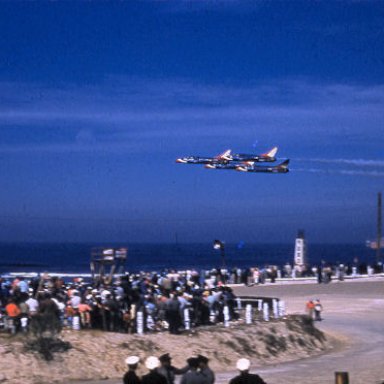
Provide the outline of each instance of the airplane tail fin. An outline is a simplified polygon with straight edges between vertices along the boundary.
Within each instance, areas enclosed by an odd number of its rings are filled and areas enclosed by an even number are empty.
[[[227,150],[221,154],[220,154],[217,156],[216,157],[217,159],[228,160],[228,161],[232,160],[231,151],[231,149],[229,149]]]
[[[278,150],[278,147],[275,147],[273,148],[268,152],[262,155],[264,156],[271,157],[271,158],[275,157]]]
[[[290,160],[288,159],[286,160],[277,166],[280,168],[285,170],[288,169],[289,162]]]

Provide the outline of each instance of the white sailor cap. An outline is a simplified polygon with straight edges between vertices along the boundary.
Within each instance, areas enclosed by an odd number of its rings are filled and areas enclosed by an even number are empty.
[[[236,366],[238,370],[243,371],[248,370],[250,366],[250,360],[245,358],[242,358],[238,360]]]
[[[125,363],[128,365],[134,365],[138,364],[139,360],[140,360],[138,356],[130,356],[126,358]]]
[[[160,362],[158,358],[154,356],[151,356],[147,358],[145,362],[146,367],[150,370],[152,370],[160,366]]]

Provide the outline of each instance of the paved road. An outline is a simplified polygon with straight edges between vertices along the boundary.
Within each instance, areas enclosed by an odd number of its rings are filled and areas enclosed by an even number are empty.
[[[256,370],[268,384],[278,383],[296,383],[327,384],[335,382],[335,371],[349,371],[350,382],[355,384],[380,383],[384,382],[384,372],[383,357],[384,345],[383,312],[368,316],[362,313],[357,317],[348,317],[331,314],[327,315],[327,319],[318,327],[324,330],[337,331],[346,335],[352,335],[351,344],[341,350],[313,358],[263,368]],[[231,375],[224,373],[218,375],[218,382],[227,383]]]
[[[327,285],[320,285],[315,284],[268,287],[259,287],[255,289],[258,295],[272,295],[285,299],[289,312],[303,312],[305,301],[310,298],[320,298],[324,307],[324,321],[317,323],[318,327],[326,332],[344,335],[347,344],[344,348],[322,356],[307,359],[258,369],[259,374],[270,384],[283,382],[299,384],[304,383],[318,384],[335,383],[335,371],[349,371],[350,382],[355,384],[384,383],[384,366],[383,362],[384,342],[384,280],[374,281],[333,282]],[[240,294],[250,294],[250,289],[245,287],[237,290]],[[224,383],[228,379],[228,375],[221,374],[219,380]]]
[[[384,383],[384,366],[383,362],[384,344],[384,278],[373,281],[334,282],[327,285],[308,284],[276,285],[249,287],[238,287],[234,289],[237,294],[248,295],[278,297],[286,301],[288,313],[297,312],[303,313],[306,300],[313,298],[318,298],[322,301],[324,308],[324,321],[317,323],[319,328],[324,331],[343,336],[346,343],[343,348],[338,348],[327,354],[298,361],[262,367],[252,371],[258,372],[268,384],[290,383],[295,384],[330,384],[335,382],[335,371],[349,371],[350,382],[354,384],[379,384]],[[224,373],[216,373],[216,384],[226,383],[237,373],[233,371]],[[104,381],[82,382],[80,384],[121,384],[122,380],[102,380]]]

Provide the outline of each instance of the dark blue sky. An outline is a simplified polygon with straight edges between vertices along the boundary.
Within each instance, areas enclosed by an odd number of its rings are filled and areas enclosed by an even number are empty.
[[[262,1],[160,2],[3,2],[0,17],[0,170],[2,177],[0,227],[0,241],[61,241],[174,242],[176,234],[180,242],[212,241],[215,237],[230,242],[292,242],[299,228],[304,228],[310,242],[362,242],[375,236],[377,193],[383,189],[384,171],[384,7],[382,2],[345,1],[341,2],[266,2]],[[291,159],[291,172],[284,175],[256,174],[208,170],[198,166],[175,164],[176,157],[191,155],[215,155],[229,148],[236,152],[264,152],[276,145],[280,148],[277,156]]]

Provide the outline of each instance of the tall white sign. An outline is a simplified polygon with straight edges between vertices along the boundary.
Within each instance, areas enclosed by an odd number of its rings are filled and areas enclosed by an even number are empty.
[[[298,266],[302,266],[306,263],[305,256],[305,244],[304,233],[303,231],[299,231],[298,235],[295,242],[294,261],[294,265]]]

